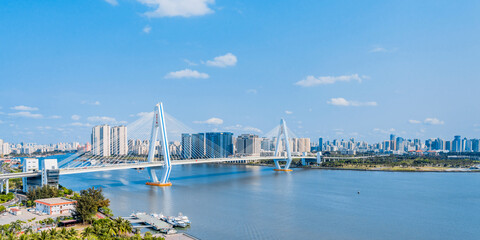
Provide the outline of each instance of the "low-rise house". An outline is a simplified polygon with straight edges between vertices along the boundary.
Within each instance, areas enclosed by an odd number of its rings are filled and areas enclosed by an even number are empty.
[[[20,209],[16,208],[10,208],[11,215],[12,214],[17,216],[22,214],[22,211]]]
[[[77,201],[61,197],[63,198],[53,198],[41,199],[35,200],[36,206],[36,211],[47,214],[47,215],[66,214],[73,213],[73,210],[74,212]]]

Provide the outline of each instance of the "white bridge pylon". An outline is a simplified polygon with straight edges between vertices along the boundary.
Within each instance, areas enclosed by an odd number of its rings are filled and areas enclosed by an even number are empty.
[[[154,168],[150,167],[148,169],[151,181],[146,183],[148,185],[159,186],[163,187],[173,185],[169,182],[169,178],[171,170],[171,163],[169,150],[167,133],[165,123],[165,119],[163,107],[163,103],[158,103],[154,109],[153,123],[151,137],[149,144],[148,162],[155,162],[155,153],[156,143],[158,136],[158,132],[161,131],[161,147],[163,151],[163,155],[164,163],[162,174],[160,181],[158,179]]]
[[[169,179],[172,167],[172,164],[170,156],[164,111],[162,103],[158,103],[154,109],[152,128],[147,161],[150,163],[155,163],[160,161],[160,157],[155,160],[156,146],[157,139],[160,137],[160,146],[162,150],[163,161],[164,161],[161,178],[159,180],[156,173],[156,167],[147,167],[151,182],[145,183],[148,185],[164,187],[167,186],[173,186]],[[287,128],[285,120],[281,118],[275,150],[274,161],[276,166],[275,171],[292,171],[290,167],[292,160]],[[285,146],[287,155],[286,158],[278,155],[280,154],[281,141],[282,135]],[[280,161],[286,161],[284,167],[280,166]]]
[[[289,141],[288,132],[285,120],[282,118],[280,122],[280,125],[278,133],[276,145],[275,150],[275,157],[278,157],[281,140],[282,135],[284,140],[287,155],[287,159],[274,159],[275,164],[276,168],[273,170],[278,171],[292,171],[290,167],[292,160]],[[280,165],[279,161],[286,161],[286,163],[283,168]]]

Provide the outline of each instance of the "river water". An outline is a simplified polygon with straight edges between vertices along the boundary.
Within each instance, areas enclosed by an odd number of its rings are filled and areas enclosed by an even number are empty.
[[[212,164],[173,166],[171,180],[174,186],[163,188],[144,185],[148,177],[147,171],[125,170],[61,176],[60,184],[78,191],[92,186],[102,187],[107,198],[111,199],[111,208],[116,216],[128,216],[134,211],[155,212],[167,215],[176,215],[180,212],[189,217],[193,224],[186,232],[202,239],[404,239],[480,239],[480,173],[424,173],[296,169],[292,172],[276,172],[270,167]]]

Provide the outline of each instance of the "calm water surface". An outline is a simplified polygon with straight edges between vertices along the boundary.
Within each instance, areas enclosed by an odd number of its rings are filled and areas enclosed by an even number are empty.
[[[104,188],[105,195],[111,200],[111,208],[116,216],[128,216],[134,211],[156,212],[168,215],[176,215],[181,212],[192,220],[192,226],[187,232],[202,239],[405,239],[480,239],[480,173],[410,173],[296,169],[292,172],[275,172],[269,167],[204,164],[205,165],[174,166],[172,173],[173,186],[166,188],[153,187],[145,185],[148,175],[146,171],[126,170],[61,176],[61,184],[78,191],[92,186]]]

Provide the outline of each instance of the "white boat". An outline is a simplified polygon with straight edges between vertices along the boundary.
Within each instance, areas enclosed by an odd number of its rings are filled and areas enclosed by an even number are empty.
[[[156,218],[160,220],[165,221],[166,217],[162,214],[164,213],[161,213],[157,215]]]
[[[177,220],[184,222],[188,225],[190,225],[191,222],[190,221],[187,216],[185,216],[181,213],[178,214],[180,215],[176,218],[175,219],[175,220],[179,219]]]
[[[188,226],[188,224],[180,220],[180,221],[175,220],[175,226],[184,228]]]

